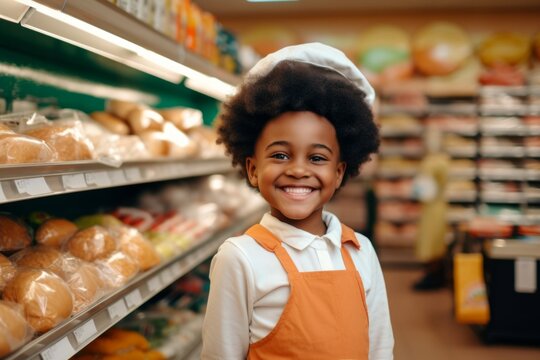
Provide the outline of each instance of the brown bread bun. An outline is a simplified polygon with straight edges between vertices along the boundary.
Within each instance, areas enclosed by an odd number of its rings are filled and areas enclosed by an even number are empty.
[[[25,343],[31,336],[31,332],[20,308],[15,304],[8,303],[0,300],[0,357],[3,357]]]
[[[66,248],[70,253],[79,258],[91,262],[101,258],[106,258],[117,249],[115,240],[111,236],[107,229],[99,225],[95,225],[79,231],[72,236],[67,242]]]
[[[65,262],[64,256],[58,249],[41,245],[43,246],[37,246],[31,247],[21,250],[13,255],[10,258],[18,267],[24,267],[47,270],[51,271],[57,275],[62,276],[64,272],[63,270]]]
[[[6,257],[4,255],[0,254],[0,291],[2,291],[5,286],[5,284],[11,280],[15,273],[15,267],[11,261]]]
[[[4,132],[0,132],[0,164],[38,163],[51,161],[55,159],[56,155],[55,153],[44,141],[20,134]]]
[[[10,217],[4,215],[0,215],[0,251],[7,251],[18,250],[31,245],[31,236],[26,226],[18,221],[15,220]]]
[[[44,141],[56,152],[57,160],[60,161],[65,161],[88,160],[93,158],[91,144],[81,136],[77,129],[71,126],[63,125],[48,125],[25,131],[26,135],[31,136]]]
[[[107,107],[107,111],[116,116],[122,119],[127,119],[130,112],[138,108],[142,108],[142,105],[132,102],[120,100],[110,100]]]
[[[17,273],[4,289],[3,299],[17,303],[23,306],[25,316],[27,321],[34,330],[41,333],[47,331],[72,314],[73,304],[72,295],[67,284],[59,277],[48,271],[37,269],[26,268],[17,270]]]
[[[135,261],[130,257],[122,252],[116,252],[106,259],[97,261],[96,264],[99,268],[105,282],[109,287],[114,288],[122,286],[130,280],[134,276],[137,274],[139,269]]]
[[[133,228],[121,227],[115,234],[119,242],[120,250],[132,258],[137,264],[140,270],[143,271],[148,269],[160,263],[160,257],[151,243],[143,237],[140,232]]]
[[[104,283],[100,276],[98,268],[92,263],[81,262],[81,263],[73,272],[66,274],[65,279],[73,295],[74,305],[74,312],[77,312],[87,307],[104,293]]]
[[[127,120],[134,134],[139,134],[146,131],[158,131],[162,130],[164,121],[163,117],[156,111],[151,109],[143,108],[137,108],[129,113]]]
[[[78,227],[72,222],[68,220],[59,218],[53,218],[55,219],[50,219],[41,224],[36,231],[35,238],[36,242],[40,244],[49,246],[57,248],[61,247],[63,243],[78,231]]]
[[[127,135],[130,133],[130,129],[128,125],[122,119],[110,114],[106,112],[94,112],[90,114],[90,117],[107,129],[112,132],[116,134],[123,135]]]
[[[0,134],[5,133],[14,133],[14,131],[8,126],[4,124],[0,123]]]

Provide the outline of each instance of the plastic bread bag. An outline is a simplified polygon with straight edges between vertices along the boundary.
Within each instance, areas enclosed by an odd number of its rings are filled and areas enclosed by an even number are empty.
[[[135,260],[126,254],[120,251],[117,251],[107,258],[98,260],[95,263],[103,276],[106,285],[112,288],[117,288],[122,286],[125,284],[138,273],[139,269]]]
[[[38,244],[45,245],[60,249],[65,242],[79,230],[76,224],[66,219],[60,218],[52,218],[46,220],[37,227],[35,234],[35,239]]]
[[[217,144],[217,140],[218,136],[216,130],[210,127],[203,126],[199,126],[188,129],[186,132],[190,139],[191,139],[197,144],[199,151],[198,153],[200,157],[206,158],[217,157],[225,157],[226,155],[225,148],[223,144]]]
[[[95,301],[107,293],[109,289],[108,289],[98,267],[95,264],[84,261],[74,257],[67,257],[67,270],[64,274],[63,278],[68,285],[73,295],[73,309],[74,313],[78,312],[88,307]]]
[[[38,333],[43,333],[49,330],[68,317],[72,314],[73,306],[73,296],[66,282],[61,278],[52,272],[45,270],[30,268],[19,268],[13,278],[7,283],[3,293],[3,299],[9,301],[17,303],[22,306],[26,319],[31,327]]]
[[[25,135],[14,133],[4,132],[0,132],[0,164],[40,163],[52,161],[56,159],[56,154],[53,149],[42,140]]]
[[[56,161],[72,161],[89,160],[94,158],[94,150],[93,145],[84,132],[81,122],[74,116],[71,118],[62,118],[52,121],[47,120],[44,116],[36,114],[26,121],[21,123],[19,127],[19,132],[43,141],[53,149],[56,153]]]
[[[21,306],[15,303],[0,300],[0,357],[3,357],[20,347],[32,338],[33,332],[26,320]]]
[[[30,246],[32,239],[30,228],[23,222],[16,218],[6,214],[0,214],[0,251],[6,252],[15,251]]]
[[[159,255],[152,244],[136,229],[125,226],[120,226],[109,229],[112,235],[118,242],[120,250],[129,256],[134,260],[141,271],[147,270],[159,264],[161,260]]]
[[[170,122],[174,124],[177,128],[183,131],[186,131],[192,128],[202,126],[203,122],[203,115],[201,110],[191,108],[179,107],[175,107],[173,108],[161,109],[157,111],[162,115],[165,120]]]
[[[114,252],[117,248],[117,244],[114,238],[110,234],[108,230],[104,227],[99,225],[95,225],[78,231],[65,243],[64,248],[73,255],[83,260],[92,262],[98,259],[106,258]]]
[[[11,256],[10,260],[19,267],[24,267],[47,270],[59,276],[63,276],[66,265],[66,260],[64,254],[59,250],[55,248],[43,245],[36,246],[30,247],[21,250]]]
[[[15,265],[11,262],[11,260],[5,256],[1,254],[0,255],[0,292],[3,290],[7,282],[9,282],[14,275],[15,275],[16,269]]]

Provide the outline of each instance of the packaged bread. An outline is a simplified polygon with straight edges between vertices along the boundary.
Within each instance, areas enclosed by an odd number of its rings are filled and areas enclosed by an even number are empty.
[[[120,135],[127,135],[130,133],[130,129],[124,120],[106,112],[94,112],[90,114],[90,117],[107,129],[113,133]]]
[[[30,127],[24,131],[24,134],[44,141],[48,145],[56,152],[56,161],[68,161],[89,160],[93,158],[93,146],[89,140],[84,135],[81,128],[72,125],[62,124],[45,123]]]
[[[48,270],[57,275],[61,276],[64,274],[65,262],[64,254],[62,252],[55,248],[43,245],[36,246],[30,247],[21,250],[10,257],[10,260],[19,267],[24,267]]]
[[[127,120],[134,134],[139,134],[146,131],[158,131],[162,130],[163,125],[164,121],[162,116],[156,111],[151,109],[145,108],[138,108],[131,111],[128,115]]]
[[[138,108],[144,107],[137,103],[126,101],[113,99],[108,102],[107,111],[108,112],[122,119],[127,119],[129,113]]]
[[[64,279],[67,283],[73,295],[73,311],[77,312],[86,308],[105,293],[106,289],[105,284],[99,273],[99,269],[94,264],[82,261],[78,261],[77,266],[69,273],[65,274]]]
[[[15,273],[15,267],[11,261],[5,256],[1,254],[0,255],[0,293],[4,288],[6,283],[9,282],[14,275]]]
[[[4,300],[11,301],[22,305],[25,317],[31,327],[37,332],[41,333],[46,332],[71,315],[73,308],[73,301],[71,292],[66,282],[58,276],[46,270],[27,268],[19,268],[12,280],[8,282],[4,290],[3,296]]]
[[[129,256],[134,260],[141,271],[144,271],[160,263],[160,257],[151,243],[136,229],[124,226],[111,229],[112,234],[117,239],[120,250]]]
[[[0,124],[0,134],[13,134],[14,132],[8,125],[1,123]]]
[[[112,288],[117,288],[125,284],[138,273],[139,269],[136,262],[129,256],[121,251],[117,251],[107,258],[98,260],[94,263],[98,266],[106,285]]]
[[[20,305],[4,301],[0,301],[0,358],[12,352],[28,341],[32,336],[32,331],[25,318]]]
[[[182,131],[186,131],[192,128],[202,126],[203,122],[203,115],[200,110],[191,108],[176,107],[174,108],[163,109],[157,110],[167,122],[168,121],[172,123]]]
[[[182,131],[178,129],[175,125],[169,122],[165,122],[163,129],[164,138],[167,143],[167,155],[171,157],[183,158],[192,156],[196,154],[198,150],[197,144]]]
[[[0,215],[0,251],[9,251],[18,250],[30,246],[32,239],[29,230],[25,224],[9,216],[5,215]]]
[[[72,236],[78,231],[78,227],[72,222],[66,219],[60,218],[54,218],[44,221],[37,229],[35,235],[35,239],[38,244],[44,245],[56,248],[61,248],[62,244]]]
[[[56,156],[54,151],[44,141],[28,136],[14,133],[14,132],[0,132],[0,164],[40,163],[54,160]]]
[[[145,131],[138,134],[145,146],[147,150],[152,157],[158,157],[167,156],[169,151],[168,143],[162,131]]]
[[[115,240],[111,236],[107,229],[99,225],[95,225],[79,231],[74,234],[66,243],[65,248],[73,255],[79,258],[90,262],[107,257],[115,251],[117,247]]]

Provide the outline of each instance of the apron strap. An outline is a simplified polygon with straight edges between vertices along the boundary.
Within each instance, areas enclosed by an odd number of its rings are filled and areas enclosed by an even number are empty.
[[[281,244],[281,241],[271,232],[266,228],[259,224],[255,224],[246,231],[245,234],[251,237],[260,245],[268,251],[273,252],[276,256],[280,262],[287,273],[298,273],[298,270],[291,258],[285,249]]]

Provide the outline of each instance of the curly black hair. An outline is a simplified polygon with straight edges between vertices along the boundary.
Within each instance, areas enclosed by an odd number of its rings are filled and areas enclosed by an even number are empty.
[[[218,121],[218,143],[225,145],[228,154],[232,156],[233,166],[240,166],[242,175],[247,178],[245,165],[247,157],[253,156],[256,142],[267,123],[285,112],[296,111],[309,111],[324,117],[331,122],[336,131],[342,160],[347,164],[342,184],[349,178],[359,174],[359,166],[370,159],[370,154],[377,152],[380,140],[378,128],[373,119],[372,111],[365,101],[365,93],[338,72],[303,62],[285,60],[277,64],[267,75],[246,81],[235,95],[223,104]]]

